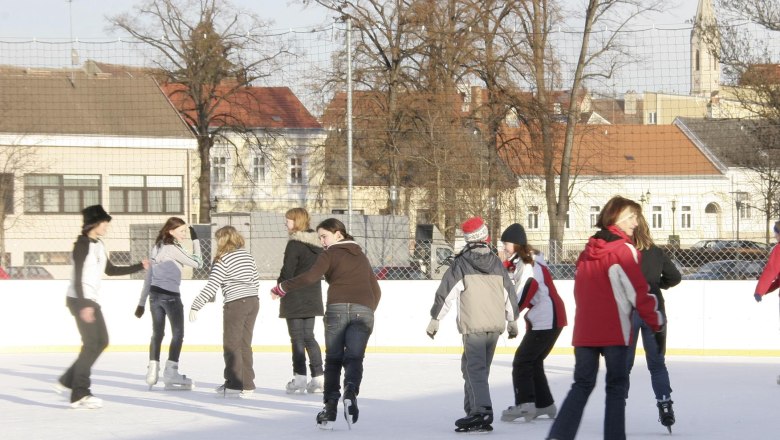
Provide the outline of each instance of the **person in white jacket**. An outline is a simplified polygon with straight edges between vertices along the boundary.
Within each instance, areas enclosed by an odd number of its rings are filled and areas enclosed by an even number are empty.
[[[192,380],[178,373],[178,364],[184,336],[184,318],[180,290],[183,266],[198,268],[202,265],[200,243],[194,229],[188,226],[181,218],[171,216],[160,230],[150,254],[151,267],[146,275],[139,302],[135,312],[135,317],[142,318],[148,297],[152,319],[152,335],[149,350],[149,360],[146,381],[150,388],[157,383],[159,377],[161,344],[165,333],[166,315],[170,324],[172,335],[163,377],[163,381],[166,389],[192,389]],[[180,245],[187,237],[188,231],[193,243],[192,254]]]

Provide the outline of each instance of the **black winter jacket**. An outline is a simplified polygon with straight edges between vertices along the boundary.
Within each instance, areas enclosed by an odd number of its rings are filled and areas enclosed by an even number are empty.
[[[315,231],[309,230],[296,232],[291,235],[285,249],[283,266],[277,283],[291,279],[311,268],[319,255],[323,250]],[[279,317],[288,319],[307,318],[324,315],[321,285],[320,283],[314,283],[298,289],[293,295],[286,295],[281,298]]]
[[[641,269],[650,287],[650,293],[655,294],[659,302],[659,310],[665,315],[665,304],[661,291],[677,285],[681,282],[681,274],[677,268],[663,250],[655,245],[650,248],[641,251]]]

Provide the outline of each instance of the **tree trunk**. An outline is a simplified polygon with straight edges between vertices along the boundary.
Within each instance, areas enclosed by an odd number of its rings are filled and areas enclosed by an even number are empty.
[[[210,171],[211,167],[210,162],[210,151],[213,140],[207,135],[198,135],[198,146],[200,162],[200,173],[198,180],[200,206],[199,213],[199,223],[211,223],[211,201],[210,190],[211,176]]]

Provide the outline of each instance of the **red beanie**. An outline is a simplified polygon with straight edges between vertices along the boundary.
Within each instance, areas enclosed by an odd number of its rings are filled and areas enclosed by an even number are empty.
[[[464,234],[464,240],[467,242],[479,242],[486,241],[489,236],[489,232],[484,220],[480,217],[471,217],[462,224],[461,228]]]

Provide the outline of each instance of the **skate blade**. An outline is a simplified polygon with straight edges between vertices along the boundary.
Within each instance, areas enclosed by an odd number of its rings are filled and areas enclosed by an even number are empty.
[[[187,385],[181,384],[166,384],[164,387],[165,390],[172,391],[190,391],[194,388],[194,384]],[[151,390],[151,385],[150,388]]]
[[[485,426],[475,427],[466,427],[460,428],[462,427],[455,428],[456,433],[479,434],[485,434],[493,431],[493,427],[490,425]]]
[[[667,427],[669,434],[672,434],[672,430],[671,426],[667,426]]]
[[[325,421],[326,422],[317,423],[317,425],[320,430],[324,430],[331,431],[334,429],[335,422],[331,422]]]
[[[304,394],[306,393],[306,389],[304,388],[300,389],[296,389],[290,390],[292,389],[286,389],[286,394],[292,395],[293,394]]]
[[[350,414],[350,408],[352,408],[352,400],[348,399],[344,399],[343,402],[344,413],[344,417],[347,423],[349,430],[351,430],[352,422],[352,417]]]

